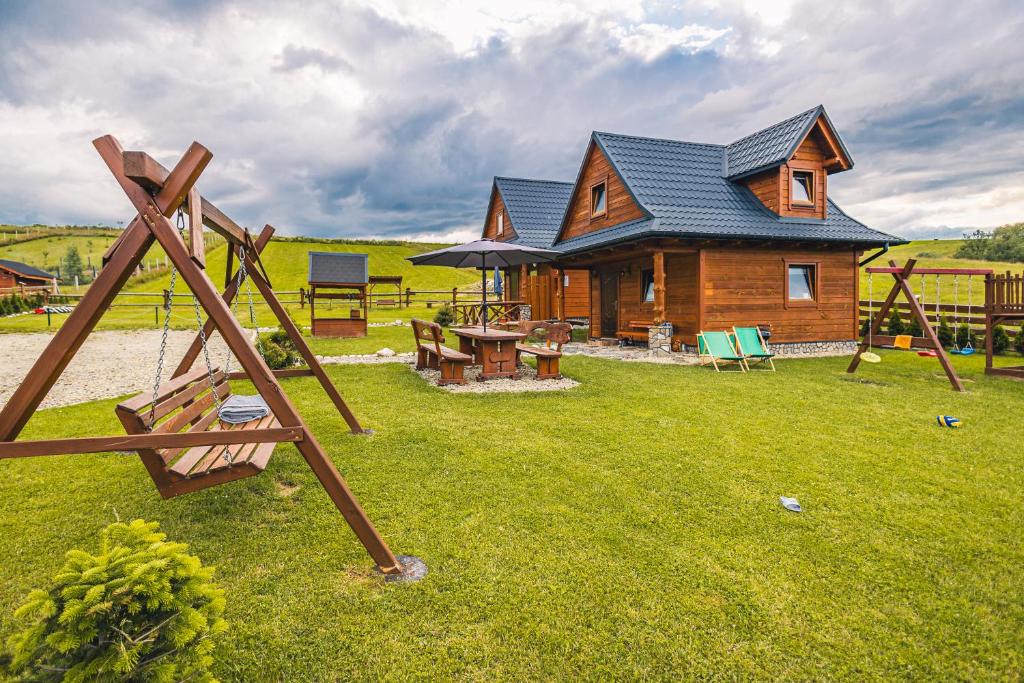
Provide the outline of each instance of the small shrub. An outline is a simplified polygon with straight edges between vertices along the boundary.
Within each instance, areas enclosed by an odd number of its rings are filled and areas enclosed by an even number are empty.
[[[952,329],[949,325],[946,317],[940,315],[939,325],[936,331],[940,343],[945,347],[950,347],[953,343],[954,334]]]
[[[896,307],[893,307],[888,323],[887,334],[893,336],[904,334],[905,326],[900,316],[899,311]]]
[[[443,327],[449,327],[454,321],[454,314],[450,305],[444,303],[434,316],[433,321]]]
[[[916,317],[912,315],[904,327],[904,333],[916,337],[922,337],[924,333],[920,324]]]
[[[862,337],[866,337],[870,329],[873,319],[872,317],[867,317],[862,323],[860,329],[860,334]]]
[[[1011,342],[1010,338],[1006,331],[1002,325],[994,325],[992,332],[992,345],[993,353],[998,354],[1003,354],[1010,348]]]
[[[10,313],[7,301],[7,297],[0,297],[0,314],[5,316]]]
[[[963,323],[957,328],[956,335],[956,342],[959,347],[963,348],[967,346],[969,342],[972,347],[976,345],[977,338],[975,333],[967,323]]]
[[[298,359],[297,351],[286,331],[282,328],[276,329],[259,335],[260,346],[264,359],[271,369],[281,369],[290,367],[295,365]]]
[[[584,327],[573,327],[571,333],[571,340],[574,342],[588,342],[590,330],[589,326]]]
[[[1019,353],[1024,354],[1024,323],[1022,323],[1017,335],[1014,340],[1014,346],[1015,350]]]
[[[14,616],[30,620],[29,625],[9,639],[12,673],[33,680],[93,681],[181,680],[213,681],[209,672],[216,637],[225,631],[223,592],[212,583],[213,568],[204,567],[197,557],[187,554],[185,544],[167,542],[156,523],[137,521],[111,524],[101,534],[100,554],[95,555],[79,550],[71,550],[49,588],[33,590]]]

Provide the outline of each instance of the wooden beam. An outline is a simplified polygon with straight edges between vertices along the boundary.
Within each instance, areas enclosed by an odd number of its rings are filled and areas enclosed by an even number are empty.
[[[0,443],[0,459],[44,456],[49,455],[98,453],[120,451],[135,451],[141,449],[170,448],[258,443],[298,442],[304,438],[302,429],[297,427],[281,428],[222,430],[173,433],[158,433],[58,439]]]
[[[653,278],[654,299],[653,306],[653,321],[656,325],[664,322],[666,313],[666,291],[665,256],[664,251],[654,251],[653,258],[654,269]]]
[[[123,153],[125,166],[131,164],[131,172],[136,175],[130,176],[130,180],[150,190],[161,189],[167,181],[169,174],[167,169],[145,152],[135,152],[129,151]],[[205,198],[200,198],[200,202],[203,223],[220,234],[226,239],[237,244],[245,244],[245,230]]]
[[[205,269],[206,265],[201,203],[201,197],[197,187],[193,186],[188,195],[189,229],[189,249],[192,260],[201,268]]]

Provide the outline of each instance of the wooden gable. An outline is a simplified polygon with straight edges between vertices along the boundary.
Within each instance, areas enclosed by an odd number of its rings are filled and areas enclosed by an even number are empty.
[[[500,241],[507,241],[515,239],[517,235],[512,224],[511,219],[497,185],[493,185],[492,192],[482,237]],[[498,230],[499,215],[503,223],[503,231],[499,235]]]
[[[607,158],[592,139],[570,201],[568,210],[557,241],[562,241],[612,227],[623,223],[642,218],[646,215],[636,202]],[[606,211],[600,216],[591,216],[591,189],[602,181],[606,185]]]
[[[788,161],[780,166],[746,178],[742,181],[769,210],[783,217],[807,217],[825,219],[827,214],[827,176],[832,173],[844,171],[852,167],[852,162],[843,151],[834,132],[823,117],[820,116]],[[793,192],[794,174],[810,174],[813,178],[813,203],[805,204],[795,201]]]

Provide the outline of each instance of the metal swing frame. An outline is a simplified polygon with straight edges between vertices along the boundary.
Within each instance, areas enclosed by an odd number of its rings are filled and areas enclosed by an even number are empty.
[[[390,550],[332,462],[279,383],[279,377],[315,375],[354,434],[365,433],[275,295],[259,257],[275,231],[267,224],[256,239],[199,194],[195,184],[212,158],[211,152],[195,141],[170,172],[144,152],[124,151],[116,139],[108,135],[92,141],[94,146],[138,213],[103,257],[104,267],[0,413],[0,459],[49,455],[133,451],[142,456],[157,449],[185,449],[201,446],[251,445],[293,442],[361,543],[385,575],[402,575],[404,566]],[[250,380],[267,404],[279,426],[253,429],[130,433],[125,435],[28,441],[14,441],[155,241],[160,244],[208,317],[168,383],[184,384],[198,373],[190,370],[203,347],[203,337],[218,331],[243,369],[226,376]],[[243,258],[246,271],[309,367],[271,371],[230,309],[231,300],[238,295],[239,278],[231,273],[235,256]],[[204,224],[225,238],[229,247],[225,290],[219,295],[206,272],[202,232]],[[187,207],[190,239],[186,242],[168,219],[181,207]],[[230,467],[206,475],[214,479],[190,490],[241,478]],[[167,497],[190,491],[160,490]]]

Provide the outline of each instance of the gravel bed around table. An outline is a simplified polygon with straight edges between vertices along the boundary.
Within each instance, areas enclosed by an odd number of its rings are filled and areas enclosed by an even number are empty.
[[[481,381],[477,379],[481,368],[472,366],[465,368],[464,373],[467,383],[463,385],[445,385],[437,388],[454,393],[512,393],[565,390],[578,386],[579,382],[564,376],[559,379],[537,380],[536,375],[536,370],[531,366],[525,364],[519,369],[520,378],[516,379],[504,378]],[[414,371],[428,382],[435,385],[440,376],[439,370],[426,369]]]
[[[153,389],[161,333],[160,329],[134,331],[99,331],[91,334],[52,388],[40,407],[49,408],[119,396]],[[0,334],[0,404],[5,404],[51,339],[51,334]],[[163,376],[168,379],[195,336],[193,332],[171,330],[169,334]],[[213,366],[224,366],[227,348],[216,334],[208,345]],[[232,360],[233,368],[239,368],[237,361]],[[204,363],[201,355],[196,364]]]

